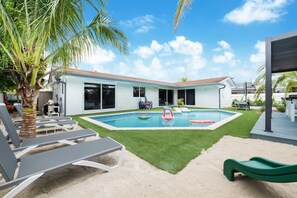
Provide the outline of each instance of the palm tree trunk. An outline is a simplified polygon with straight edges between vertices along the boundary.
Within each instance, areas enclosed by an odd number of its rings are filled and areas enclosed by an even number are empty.
[[[35,89],[31,87],[29,87],[21,86],[21,87],[18,92],[21,97],[22,97],[24,113],[23,114],[23,118],[21,127],[19,135],[22,138],[36,137],[36,109],[37,99],[39,95],[39,89]]]

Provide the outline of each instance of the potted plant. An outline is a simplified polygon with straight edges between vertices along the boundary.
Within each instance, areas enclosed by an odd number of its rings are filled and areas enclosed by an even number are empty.
[[[184,104],[183,98],[181,98],[177,100],[177,104],[179,108],[185,105]]]

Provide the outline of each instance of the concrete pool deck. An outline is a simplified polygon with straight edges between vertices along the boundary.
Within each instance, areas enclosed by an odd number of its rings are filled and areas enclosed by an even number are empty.
[[[150,111],[146,111],[140,112],[138,111],[132,112],[118,113],[102,115],[90,116],[83,116],[79,118],[81,118],[96,125],[103,127],[110,130],[214,130],[227,123],[233,120],[242,115],[242,113],[235,112],[223,110],[215,110],[217,111],[228,112],[234,114],[234,115],[228,117],[220,121],[215,123],[208,126],[200,127],[190,126],[192,127],[173,127],[175,126],[167,127],[124,127],[126,128],[115,127],[96,120],[91,117],[97,117],[112,116],[116,115],[135,114],[133,113],[140,114],[156,113],[160,113],[162,112]],[[203,111],[215,111],[213,110],[200,110]],[[194,110],[197,111],[201,111],[199,110]]]

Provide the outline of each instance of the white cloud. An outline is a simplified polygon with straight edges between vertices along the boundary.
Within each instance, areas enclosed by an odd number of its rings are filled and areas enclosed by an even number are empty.
[[[231,51],[231,47],[229,43],[223,40],[219,41],[216,43],[220,46],[219,47],[214,49],[214,51],[218,51],[229,50],[230,49]]]
[[[130,20],[122,21],[119,22],[119,24],[130,28],[136,28],[135,32],[138,33],[146,33],[150,31],[150,30],[155,28],[153,24],[154,24],[156,20],[157,22],[157,18],[152,15],[146,14],[148,15],[143,16],[139,16],[134,18]]]
[[[94,64],[92,65],[106,63],[111,62],[115,59],[115,55],[111,50],[107,50],[103,49],[98,46],[94,46],[93,48],[94,52],[93,54],[87,54],[87,53],[83,55],[83,59],[82,62],[88,64]]]
[[[136,59],[132,57],[126,59],[122,59],[122,62],[109,64],[93,65],[92,64],[93,70],[100,72],[109,73],[127,76],[137,77],[168,82],[177,82],[181,76],[186,76],[190,79],[198,79],[201,75],[201,68],[205,67],[206,61],[202,55],[203,53],[203,45],[199,42],[188,40],[183,36],[179,36],[172,40],[161,44],[154,40],[148,46],[140,46],[135,49],[133,53],[136,55]]]
[[[257,42],[254,47],[257,51],[257,53],[256,54],[252,54],[250,57],[250,62],[258,64],[264,64],[265,62],[265,41],[257,41]]]
[[[221,54],[218,54],[214,55],[212,59],[214,63],[221,64],[227,64],[232,67],[234,67],[241,61],[238,59],[236,59],[236,57],[234,53],[232,52],[232,48],[230,44],[227,42],[223,40],[219,41],[217,43],[219,47],[215,48],[214,51],[219,52],[221,52]]]
[[[166,80],[172,81],[172,76],[177,76],[178,74],[177,80],[182,75],[187,76],[192,75],[197,77],[198,71],[206,65],[206,60],[202,57],[203,49],[203,45],[199,42],[195,42],[187,39],[183,36],[177,36],[175,40],[171,40],[171,41],[160,44],[156,41],[152,41],[151,46],[140,46],[133,52],[142,58],[146,58],[154,56],[150,65],[148,64],[144,68],[144,62],[139,60],[134,63],[138,70],[149,74],[142,74],[149,78],[161,80],[168,79]],[[164,67],[171,67],[168,69],[164,69]]]
[[[200,56],[201,55],[203,51],[203,47],[201,43],[197,42],[195,42],[188,40],[183,36],[177,36],[175,40],[169,42],[169,44],[173,49],[176,53],[184,55]]]
[[[135,51],[134,49],[134,53],[141,57],[142,58],[148,58],[148,57],[153,55],[157,52],[158,52],[162,49],[162,45],[160,45],[157,41],[153,40],[150,46],[139,46]]]
[[[216,63],[228,63],[234,59],[235,57],[234,53],[227,51],[226,50],[223,54],[219,55],[214,55],[213,57],[213,61]]]
[[[234,23],[242,25],[246,25],[251,23],[254,22],[261,22],[268,21],[273,22],[280,18],[285,12],[283,8],[291,1],[289,0],[245,0],[245,3],[240,7],[235,9],[228,13],[224,16],[224,20]]]
[[[254,70],[251,69],[250,66],[242,66],[242,67],[235,69],[229,71],[227,75],[234,77],[234,81],[238,83],[245,82],[249,82],[253,81],[253,77],[255,77],[257,75]],[[225,74],[226,76],[226,73]]]

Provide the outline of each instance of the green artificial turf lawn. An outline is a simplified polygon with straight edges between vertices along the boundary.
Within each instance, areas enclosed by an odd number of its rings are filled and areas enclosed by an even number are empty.
[[[246,111],[242,110],[227,109],[236,112],[244,113],[239,117],[213,131],[207,130],[135,130],[131,131],[131,130],[112,131],[101,127],[81,119],[80,116],[88,116],[86,115],[77,115],[72,117],[83,127],[92,129],[98,132],[101,137],[109,136],[125,145],[128,150],[155,166],[159,168],[174,174],[183,169],[191,160],[199,155],[203,149],[206,150],[219,140],[225,135],[229,135],[237,137],[248,138],[251,130],[260,115],[257,111],[253,110]],[[156,109],[160,111],[162,109]]]

